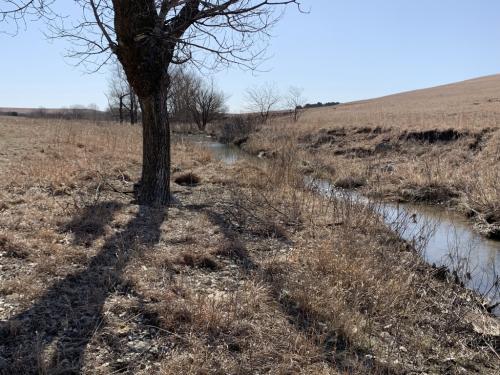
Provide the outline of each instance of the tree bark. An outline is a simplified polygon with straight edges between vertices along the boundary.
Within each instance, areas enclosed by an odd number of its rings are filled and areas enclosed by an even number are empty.
[[[134,125],[137,121],[137,115],[136,100],[135,93],[132,88],[130,84],[129,86],[129,90],[130,106],[129,116],[130,120],[130,124]]]
[[[170,199],[170,166],[171,162],[170,147],[170,130],[166,100],[167,97],[165,89],[160,89],[151,95],[146,97],[139,97],[142,112],[143,134],[143,163],[141,183],[139,193],[139,202],[143,204],[152,205],[165,205],[169,203]]]
[[[133,124],[135,123],[134,118],[134,102],[131,94],[129,94],[130,96],[130,103],[129,118],[130,124],[134,125]]]
[[[113,0],[114,18],[114,27],[117,37],[116,53],[127,76],[127,80],[132,87],[138,97],[142,112],[143,134],[143,160],[142,175],[138,193],[139,204],[158,206],[169,204],[170,198],[170,131],[167,107],[167,94],[170,83],[168,71],[178,39],[189,24],[184,22],[191,17],[193,4],[190,0],[178,16],[176,25],[170,25],[176,32],[166,39],[162,34],[161,28],[158,24],[157,2],[150,0],[133,1]]]
[[[124,97],[120,96],[119,101],[119,121],[121,125],[123,122],[123,98]]]

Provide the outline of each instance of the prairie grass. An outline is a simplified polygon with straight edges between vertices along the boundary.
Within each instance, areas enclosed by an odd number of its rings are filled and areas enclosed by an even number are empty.
[[[339,187],[358,188],[368,195],[394,200],[444,204],[462,211],[473,219],[479,231],[494,238],[500,238],[499,208],[500,134],[500,76],[492,76],[448,86],[400,94],[372,100],[344,104],[336,107],[305,110],[298,123],[293,123],[287,118],[278,119],[252,135],[244,147],[250,152],[272,158],[290,144],[296,144],[304,173],[322,176],[331,180]]]
[[[277,222],[283,229],[280,239],[293,245],[291,251],[262,259],[260,266],[262,278],[270,283],[284,309],[294,316],[296,324],[335,354],[332,359],[341,371],[395,373],[419,369],[439,373],[448,365],[432,363],[434,358],[447,358],[461,352],[464,356],[456,362],[479,355],[477,348],[466,355],[465,347],[476,346],[478,338],[465,333],[470,310],[465,301],[469,298],[456,286],[436,281],[435,270],[425,265],[414,247],[403,241],[382,225],[380,219],[370,205],[360,204],[354,199],[324,198],[304,188],[302,167],[295,150],[289,145],[277,152],[278,158],[270,161],[263,170],[234,192],[227,209],[236,222],[235,228],[250,227],[254,223]],[[404,230],[406,218],[401,218],[400,229]],[[459,365],[450,372],[460,373]]]
[[[188,141],[173,144],[173,179],[187,175],[200,177],[197,185],[171,184],[178,203],[163,210],[136,205],[131,192],[140,175],[140,127],[78,123],[23,122],[0,118],[1,149],[0,272],[0,373],[70,373],[101,374],[124,373],[323,374],[463,373],[496,374],[500,366],[494,334],[473,326],[479,319],[494,325],[498,322],[483,311],[480,298],[459,286],[437,280],[434,270],[423,263],[412,247],[387,229],[370,207],[353,201],[318,196],[304,186],[304,168],[315,168],[314,161],[304,163],[306,152],[292,139],[284,137],[273,161],[267,164],[241,162],[228,166],[213,159],[207,149]]]

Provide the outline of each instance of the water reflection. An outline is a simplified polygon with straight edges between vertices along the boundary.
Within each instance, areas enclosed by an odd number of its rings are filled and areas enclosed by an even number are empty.
[[[404,239],[413,242],[424,258],[428,263],[446,267],[455,272],[466,287],[476,290],[485,296],[494,304],[500,301],[500,277],[497,273],[500,269],[500,242],[488,239],[476,233],[465,219],[457,213],[437,207],[419,205],[376,202],[354,192],[336,188],[327,181],[307,179],[306,183],[323,195],[354,200],[360,204],[371,205],[376,212],[380,214],[384,221],[388,225]],[[493,312],[500,316],[500,306]]]

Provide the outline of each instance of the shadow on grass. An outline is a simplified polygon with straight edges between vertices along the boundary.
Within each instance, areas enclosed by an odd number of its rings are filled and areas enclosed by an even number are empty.
[[[125,285],[122,276],[125,265],[144,248],[156,244],[160,237],[160,227],[166,217],[166,209],[158,209],[141,206],[136,216],[132,218],[124,229],[108,238],[97,255],[92,258],[85,269],[67,276],[50,287],[47,292],[36,301],[33,306],[0,325],[0,374],[62,373],[67,374],[80,374],[82,366],[85,348],[103,321],[103,306],[108,295]],[[67,225],[65,229],[74,228],[84,229],[75,231],[75,243],[80,244],[95,240],[104,234],[104,226],[110,222],[121,205],[114,202],[105,202],[87,208]],[[51,360],[47,363],[41,362],[42,354],[50,355]]]
[[[277,302],[282,312],[287,316],[290,323],[298,330],[310,337],[321,350],[323,354],[321,360],[325,362],[342,373],[359,373],[360,369],[369,373],[394,375],[400,372],[383,364],[377,363],[372,360],[373,356],[366,356],[368,353],[356,348],[342,332],[324,332],[322,319],[313,311],[295,301],[291,295],[282,292],[286,289],[283,284],[282,275],[262,268],[254,261],[245,246],[238,240],[239,236],[237,231],[241,230],[241,226],[236,227],[221,214],[208,209],[202,208],[211,222],[219,227],[227,241],[238,243],[237,249],[225,253],[251,277],[259,278],[259,281],[264,281],[270,288],[272,297]],[[284,243],[289,243],[289,239],[284,238]]]
[[[123,207],[123,204],[112,201],[105,201],[88,206],[83,209],[80,215],[73,217],[71,221],[66,224],[61,228],[63,232],[71,232],[74,236],[74,242],[78,245],[89,246],[97,239],[105,234],[105,226],[112,221],[113,215]]]

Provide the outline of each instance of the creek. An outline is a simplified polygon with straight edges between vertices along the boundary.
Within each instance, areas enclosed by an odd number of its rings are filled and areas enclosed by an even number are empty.
[[[404,239],[411,242],[421,244],[419,249],[425,261],[438,267],[445,267],[463,283],[465,287],[472,289],[480,293],[488,299],[492,305],[500,302],[500,266],[500,242],[488,239],[476,233],[464,217],[458,213],[436,206],[379,202],[367,198],[354,191],[346,190],[337,188],[327,181],[314,179],[307,177],[304,183],[312,189],[325,196],[334,196],[340,199],[348,199],[355,200],[361,204],[370,204],[381,216],[386,224],[394,230]],[[220,143],[209,137],[191,137],[187,138],[208,148],[215,158],[227,164],[232,164],[241,159],[257,159],[235,146]],[[496,306],[493,312],[496,316],[500,316],[500,306]]]

